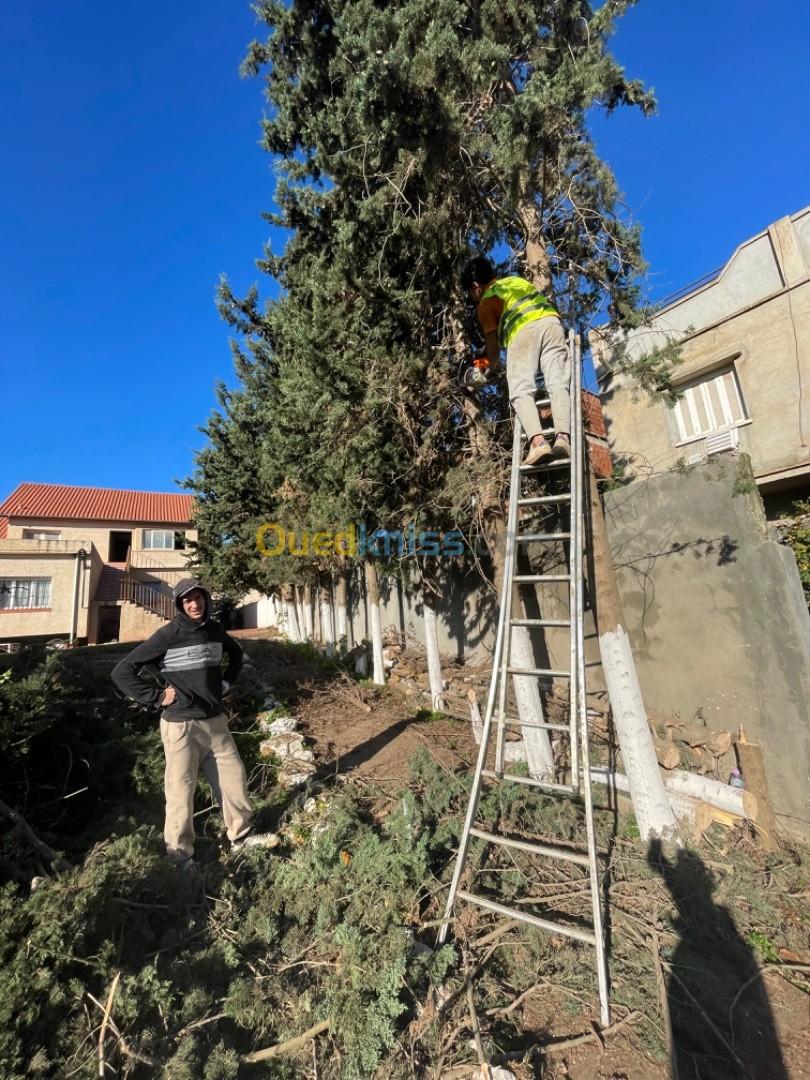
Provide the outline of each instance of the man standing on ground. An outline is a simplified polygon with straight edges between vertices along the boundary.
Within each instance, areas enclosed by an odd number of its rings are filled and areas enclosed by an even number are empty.
[[[194,841],[194,794],[200,767],[206,775],[223,814],[227,835],[234,850],[246,846],[275,846],[277,837],[251,833],[253,813],[248,796],[245,770],[222,709],[223,682],[222,659],[224,651],[228,659],[227,676],[231,684],[238,676],[243,663],[242,649],[211,616],[211,596],[198,580],[189,578],[179,581],[173,592],[177,616],[121,660],[112,672],[113,682],[130,698],[143,705],[159,705],[162,709],[160,725],[165,757],[165,788],[166,810],[164,837],[168,855],[180,869],[193,867]]]
[[[485,336],[487,354],[493,373],[500,367],[500,351],[505,348],[507,355],[506,370],[510,401],[526,433],[528,446],[524,464],[534,464],[546,456],[570,457],[569,419],[570,415],[570,360],[563,327],[554,306],[527,281],[519,277],[496,278],[492,264],[485,258],[479,257],[470,261],[464,268],[461,279],[463,287],[477,307],[478,318]],[[543,374],[557,431],[552,447],[541,432],[541,421],[535,402],[537,366]]]

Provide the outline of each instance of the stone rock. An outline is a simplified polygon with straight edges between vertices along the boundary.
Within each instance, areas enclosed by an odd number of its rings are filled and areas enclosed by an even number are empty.
[[[296,731],[297,727],[297,720],[292,717],[280,717],[273,720],[260,717],[258,722],[260,731],[267,734],[272,735],[287,734]]]

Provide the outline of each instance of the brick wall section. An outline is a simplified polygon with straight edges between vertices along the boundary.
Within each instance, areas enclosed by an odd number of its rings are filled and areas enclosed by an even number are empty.
[[[582,391],[582,397],[585,431],[589,434],[607,440],[607,435],[600,397],[588,391]]]
[[[613,475],[610,451],[605,443],[588,437],[587,442],[589,459],[597,479],[609,479]]]

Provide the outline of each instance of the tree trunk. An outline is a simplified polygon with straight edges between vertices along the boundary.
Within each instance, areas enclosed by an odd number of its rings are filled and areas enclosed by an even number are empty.
[[[547,731],[524,726],[522,733],[526,759],[530,775],[536,779],[549,779],[553,777],[554,767],[552,750]],[[527,724],[545,722],[538,681],[535,676],[515,675],[512,678],[519,719]],[[517,667],[532,668],[536,666],[529,630],[525,627],[516,626],[512,628],[511,664]]]
[[[595,605],[601,660],[623,762],[636,818],[642,840],[672,835],[677,827],[660,772],[650,727],[646,714],[629,639],[624,623],[624,616],[608,541],[605,520],[594,473],[589,466],[591,531],[593,553]]]
[[[385,675],[379,599],[379,587],[376,567],[370,558],[365,565],[368,616],[372,646],[373,664],[373,682],[378,685],[385,685]]]
[[[671,793],[678,799],[687,798],[705,803],[712,807],[751,821],[756,821],[759,813],[757,800],[753,794],[745,790],[732,787],[711,778],[677,770],[669,773],[661,779],[667,793]],[[591,772],[593,781],[632,794],[631,785],[628,777],[601,766],[593,766]]]
[[[322,639],[328,657],[334,656],[335,647],[332,603],[331,586],[331,576],[326,584],[320,588],[320,611],[321,617]]]
[[[314,637],[314,605],[311,584],[308,583],[303,586],[303,621],[305,632],[306,640],[311,642]]]
[[[300,639],[303,643],[309,640],[306,630],[304,615],[304,607],[302,597],[302,586],[294,586],[295,598],[295,602]]]
[[[347,585],[346,572],[342,564],[338,571],[336,595],[336,610],[337,644],[340,653],[347,651],[349,647],[347,608]]]
[[[437,619],[434,605],[434,597],[428,588],[423,586],[422,594],[424,627],[429,679],[432,707],[433,711],[440,712],[444,709],[443,692],[443,684],[438,639]]]
[[[284,613],[285,617],[287,638],[294,643],[299,643],[301,639],[299,630],[295,599],[295,593],[294,586],[286,583],[283,588]]]

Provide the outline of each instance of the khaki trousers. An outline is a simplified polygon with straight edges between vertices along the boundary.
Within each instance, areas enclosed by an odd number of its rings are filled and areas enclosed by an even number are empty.
[[[221,808],[229,840],[234,841],[249,832],[253,815],[248,795],[245,769],[223,714],[205,720],[169,721],[161,718],[160,726],[165,756],[165,789],[166,811],[164,837],[169,858],[182,862],[194,855],[194,795],[200,767],[211,784],[215,799]]]
[[[518,331],[507,348],[507,365],[506,369],[510,400],[529,440],[541,432],[541,422],[534,398],[536,390],[535,377],[539,366],[544,377],[556,430],[570,433],[570,359],[563,328],[558,316],[548,316],[527,324]]]

